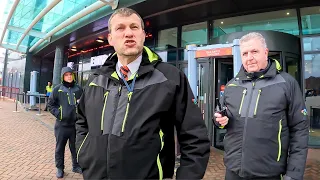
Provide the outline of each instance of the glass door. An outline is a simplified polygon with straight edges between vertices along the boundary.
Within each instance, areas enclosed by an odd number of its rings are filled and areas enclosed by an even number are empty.
[[[223,95],[226,84],[234,77],[233,74],[233,60],[230,56],[230,58],[218,58],[213,60],[214,66],[213,65],[214,71],[214,90],[213,94],[215,94],[214,99],[218,98],[220,102],[220,99]],[[223,149],[223,142],[226,131],[225,129],[221,129],[214,127],[214,137],[213,146],[219,149]],[[215,111],[215,107],[217,106],[216,101],[214,101],[214,105],[212,109],[213,111],[212,115]]]
[[[207,58],[208,59],[198,59],[197,62],[198,67],[197,72],[197,94],[196,92],[198,105],[201,111],[202,117],[203,121],[204,120],[207,127],[209,133],[209,137],[212,143],[213,139],[212,138],[213,132],[212,113],[211,108],[212,110],[212,82],[212,77],[213,79],[211,64],[212,66],[211,60]]]

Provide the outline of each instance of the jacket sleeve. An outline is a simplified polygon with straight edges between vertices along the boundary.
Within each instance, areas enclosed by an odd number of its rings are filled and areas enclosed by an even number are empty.
[[[175,100],[175,114],[176,118],[175,125],[177,130],[177,134],[180,147],[181,156],[180,167],[178,168],[176,178],[179,179],[202,179],[205,173],[210,154],[210,142],[208,138],[208,132],[200,111],[200,110],[196,104],[192,102],[194,96],[190,87],[187,79],[183,72],[180,72],[180,82],[177,88]]]
[[[58,93],[58,88],[54,88],[52,92],[49,97],[48,104],[48,108],[51,114],[57,118],[58,120],[60,115],[59,105],[60,107],[59,102]]]
[[[88,88],[88,85],[92,80],[94,78],[90,77],[88,81],[88,84],[82,89],[81,90],[82,94],[79,101],[77,106],[78,108],[77,120],[75,124],[76,130],[76,141],[75,146],[76,144],[76,149],[78,152],[78,148],[79,150],[81,144],[88,133],[88,127],[86,115],[85,109],[86,103],[85,105],[85,100],[86,88]]]
[[[287,169],[286,175],[296,180],[302,180],[304,174],[306,161],[308,150],[309,128],[309,123],[305,103],[303,99],[302,93],[298,84],[297,81],[292,78],[292,80],[290,83],[290,98],[288,112],[288,122],[290,143],[289,154]]]

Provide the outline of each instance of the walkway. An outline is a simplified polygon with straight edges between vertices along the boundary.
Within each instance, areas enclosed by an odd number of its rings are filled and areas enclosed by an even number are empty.
[[[1,98],[0,103],[0,145],[0,179],[30,179],[34,180],[41,179],[56,179],[55,174],[54,156],[55,144],[55,140],[53,132],[53,128],[55,120],[48,112],[41,112],[42,116],[36,116],[38,112],[32,111],[27,112],[20,108],[18,113],[13,112],[16,104],[9,100],[3,101]],[[217,180],[224,180],[225,168],[223,164],[223,152],[212,148],[211,155],[206,173],[204,179]],[[309,152],[305,176],[304,180],[318,180],[320,176],[320,150],[310,149]],[[65,179],[82,179],[81,175],[77,174],[71,172],[71,165],[70,152],[68,148],[66,148],[66,160]]]

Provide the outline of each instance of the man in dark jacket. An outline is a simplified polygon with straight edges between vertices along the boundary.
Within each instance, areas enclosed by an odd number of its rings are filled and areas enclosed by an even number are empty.
[[[53,90],[49,98],[48,107],[51,113],[57,118],[56,121],[54,131],[56,139],[56,145],[55,158],[57,170],[57,177],[62,178],[64,174],[64,157],[65,147],[69,139],[69,146],[72,156],[72,160],[73,166],[72,171],[76,173],[82,173],[81,169],[77,162],[76,157],[75,141],[76,137],[75,124],[77,116],[77,102],[80,98],[82,93],[82,88],[75,84],[75,76],[72,69],[69,67],[63,67],[61,74],[62,80],[62,84],[56,86]]]
[[[304,173],[308,147],[308,122],[306,109],[301,90],[297,82],[293,77],[286,73],[281,71],[281,67],[279,62],[268,58],[268,51],[265,40],[261,34],[257,33],[250,33],[241,38],[240,43],[240,48],[243,66],[237,76],[227,84],[221,103],[227,108],[227,115],[222,117],[220,113],[215,113],[215,124],[221,128],[226,128],[227,132],[225,136],[224,143],[225,152],[224,161],[226,168],[226,180],[255,179],[263,178],[272,180],[281,179],[287,179],[302,180]]]
[[[207,129],[201,115],[200,109],[191,101],[194,97],[184,73],[173,66],[162,62],[159,56],[148,48],[143,46],[145,35],[142,18],[133,10],[126,8],[120,8],[112,15],[109,21],[109,33],[108,42],[115,48],[116,53],[110,56],[103,66],[89,79],[89,84],[85,89],[79,103],[79,117],[76,123],[77,135],[77,159],[83,171],[84,179],[155,179],[172,178],[174,173],[175,155],[174,125],[176,126],[179,143],[181,147],[181,165],[177,171],[177,179],[201,179],[205,173],[210,153],[210,144],[208,138]]]

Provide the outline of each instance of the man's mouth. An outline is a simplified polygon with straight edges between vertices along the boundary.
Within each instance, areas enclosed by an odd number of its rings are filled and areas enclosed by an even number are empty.
[[[125,43],[126,46],[133,46],[137,43],[133,40],[126,40]]]

